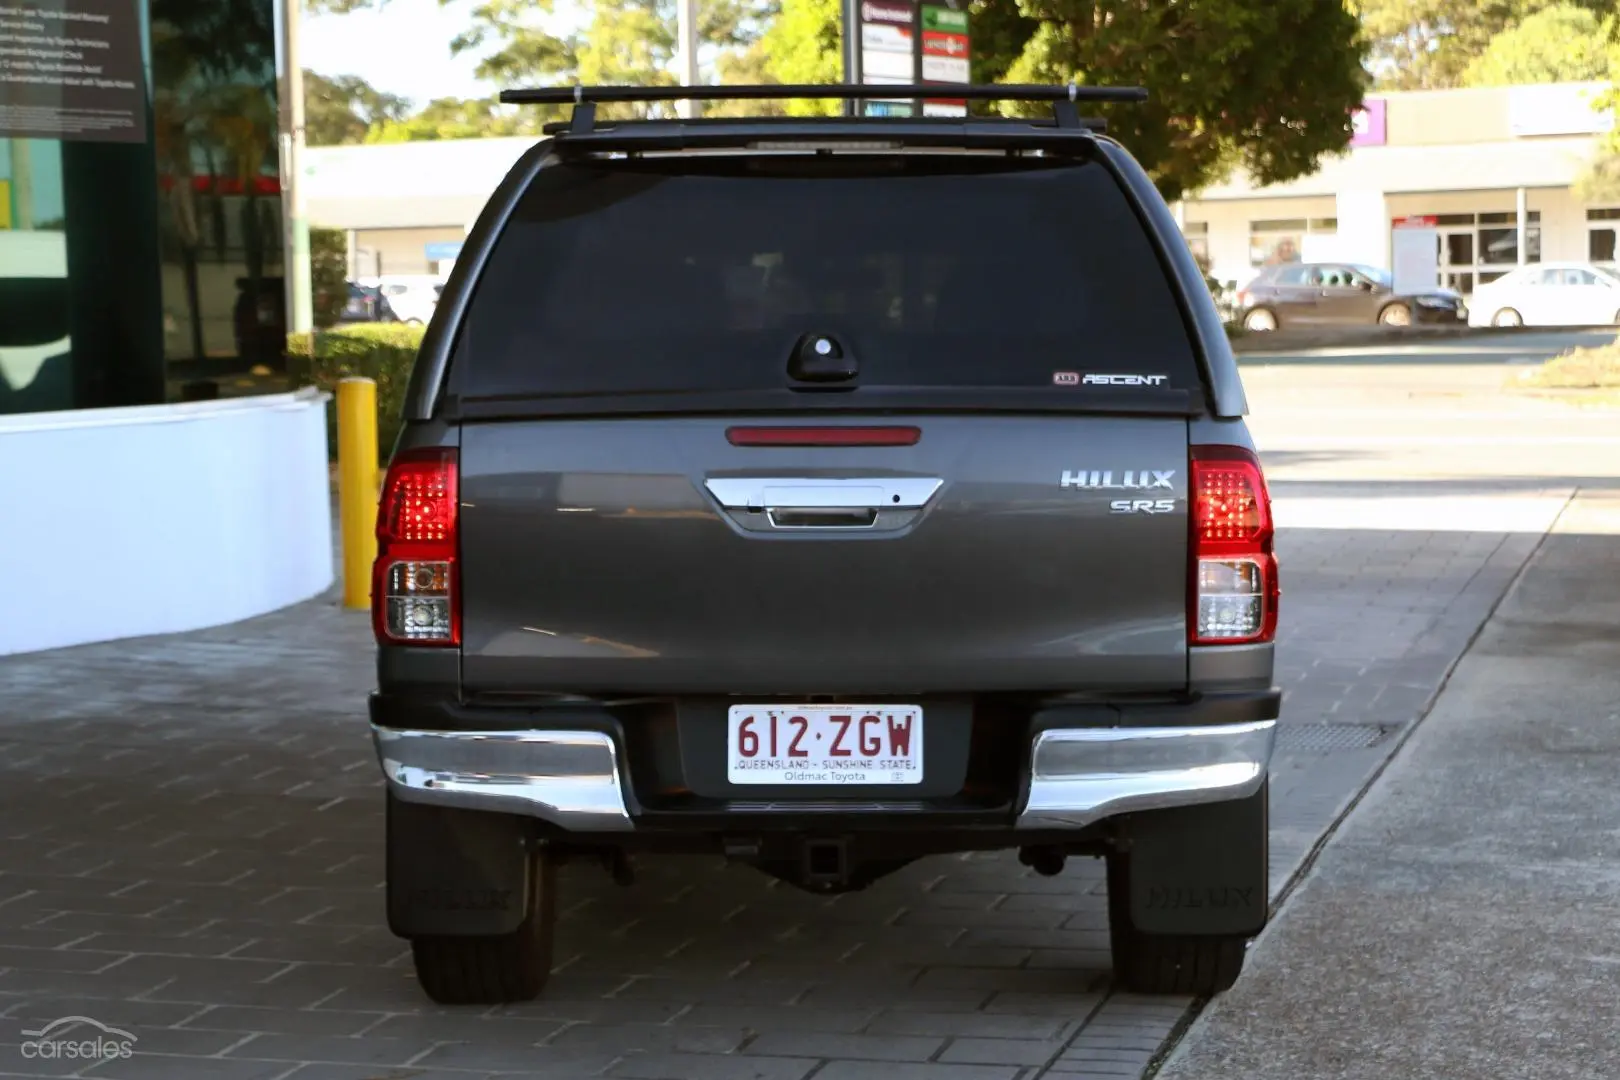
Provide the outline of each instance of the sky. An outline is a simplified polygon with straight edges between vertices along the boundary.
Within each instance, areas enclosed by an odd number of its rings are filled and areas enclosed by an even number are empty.
[[[473,74],[480,57],[469,54],[451,57],[449,42],[471,24],[472,0],[388,0],[380,10],[338,15],[306,15],[300,42],[304,68],[327,76],[358,75],[376,88],[411,99],[418,107],[437,97],[476,97],[491,94],[498,88],[482,82]],[[559,13],[567,5],[558,3]]]

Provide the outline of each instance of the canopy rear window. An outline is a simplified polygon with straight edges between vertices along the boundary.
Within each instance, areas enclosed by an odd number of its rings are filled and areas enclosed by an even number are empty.
[[[1197,389],[1197,368],[1182,311],[1149,237],[1110,173],[1096,163],[936,155],[877,158],[692,158],[592,161],[545,168],[528,188],[490,254],[461,327],[452,362],[452,386],[464,397],[716,392],[781,388],[793,345],[808,333],[832,335],[859,364],[861,387],[1063,389],[1058,373],[1165,376],[1167,388]]]

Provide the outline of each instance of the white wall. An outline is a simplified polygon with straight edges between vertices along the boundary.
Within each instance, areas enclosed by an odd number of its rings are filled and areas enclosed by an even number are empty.
[[[88,410],[0,417],[0,567],[5,567],[5,617],[0,619],[0,655],[226,624],[313,597],[328,589],[334,578],[331,510],[324,395],[308,390],[290,394],[134,408]]]

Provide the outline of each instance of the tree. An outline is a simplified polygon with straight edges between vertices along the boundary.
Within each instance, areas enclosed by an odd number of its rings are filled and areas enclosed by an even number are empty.
[[[323,329],[334,325],[341,316],[348,300],[348,256],[346,235],[344,229],[310,228],[310,249],[313,319],[315,327]]]
[[[1612,48],[1607,40],[1607,29],[1596,13],[1570,4],[1561,4],[1539,11],[1496,35],[1481,54],[1469,63],[1462,76],[1463,86],[1501,86],[1519,84],[1588,81],[1608,77]]]
[[[1346,0],[1359,17],[1371,46],[1369,63],[1381,87],[1397,90],[1447,88],[1463,85],[1464,74],[1472,62],[1483,55],[1498,35],[1547,8],[1572,6],[1591,11],[1600,18],[1615,13],[1616,0],[1400,0]]]
[[[307,70],[303,73],[306,105],[305,119],[307,144],[316,146],[357,144],[363,142],[370,131],[387,122],[403,120],[409,114],[410,102],[405,98],[375,89],[359,76],[350,75],[326,76]]]
[[[1345,149],[1351,136],[1349,117],[1364,95],[1363,48],[1355,21],[1338,0],[1274,0],[1264,5],[1241,0],[977,0],[970,9],[974,80],[1147,86],[1152,94],[1148,103],[1087,109],[1107,118],[1110,127],[1152,175],[1165,197],[1172,200],[1221,178],[1234,165],[1241,164],[1258,184],[1276,183],[1311,172],[1322,155]],[[781,20],[766,34],[772,74],[784,82],[833,81],[840,69],[837,0],[784,0]],[[1047,106],[1007,106],[1005,113],[1038,114]]]
[[[676,47],[676,0],[600,0],[593,6],[591,22],[579,33],[558,36],[545,26],[543,16],[553,13],[552,0],[484,0],[473,9],[473,25],[450,44],[453,55],[497,46],[485,54],[476,69],[477,75],[504,87],[579,83],[594,84],[673,85],[676,81],[672,68]],[[763,32],[765,22],[775,14],[775,2],[760,5],[740,0],[708,0],[698,5],[698,40],[726,49],[732,63],[738,63]],[[673,110],[663,105],[617,104],[598,107],[603,117],[665,115]]]
[[[433,100],[418,112],[399,119],[386,119],[372,127],[364,137],[367,143],[391,143],[408,141],[510,136],[538,136],[545,119],[556,119],[556,110],[501,105],[496,97],[484,99],[464,99],[448,97]]]
[[[837,83],[842,81],[842,38],[841,25],[842,5],[840,0],[782,0],[780,13],[759,41],[766,81],[793,84]],[[821,100],[785,102],[784,111],[791,115],[835,115],[843,109],[840,102]]]

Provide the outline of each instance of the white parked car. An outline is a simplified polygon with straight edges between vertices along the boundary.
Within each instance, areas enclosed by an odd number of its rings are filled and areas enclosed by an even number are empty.
[[[1558,327],[1611,325],[1620,324],[1620,275],[1589,263],[1565,262],[1524,265],[1474,291],[1471,302],[1470,326],[1535,326]]]
[[[360,284],[378,288],[399,320],[403,322],[425,324],[431,319],[445,280],[442,276],[422,275],[386,275],[361,279]]]

